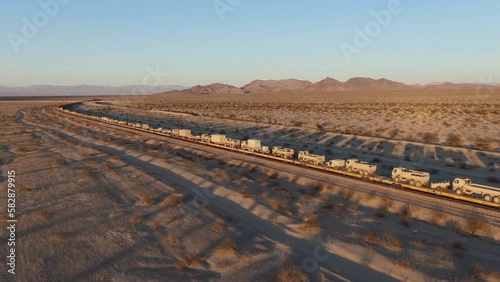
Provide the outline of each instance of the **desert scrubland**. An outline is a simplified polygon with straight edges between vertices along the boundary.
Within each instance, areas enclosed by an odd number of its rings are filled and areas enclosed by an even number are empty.
[[[270,145],[278,145],[325,155],[327,159],[342,158],[357,158],[374,163],[379,163],[378,172],[382,175],[390,175],[391,168],[399,166],[430,171],[434,181],[448,181],[458,176],[473,178],[476,182],[488,185],[500,184],[498,173],[500,167],[500,98],[500,92],[489,89],[440,92],[363,93],[290,94],[212,95],[164,95],[112,100],[107,104],[85,104],[86,113],[110,115],[114,117],[146,122],[155,127],[192,129],[197,133],[221,133],[237,139],[257,138]]]
[[[67,116],[56,111],[57,102],[8,102],[0,104],[2,126],[8,134],[2,135],[0,201],[6,202],[6,170],[17,171],[18,229],[18,281],[98,280],[159,281],[380,281],[400,280],[498,281],[499,227],[478,217],[452,215],[444,208],[425,208],[408,201],[400,201],[353,189],[344,183],[315,178],[309,174],[291,173],[271,164],[261,163],[212,148],[187,146],[183,142]],[[348,134],[298,126],[288,126],[220,117],[214,118],[193,110],[206,104],[209,112],[214,104],[233,97],[169,97],[156,104],[142,97],[111,99],[112,104],[89,102],[77,107],[78,110],[146,122],[154,122],[166,128],[192,128],[201,132],[225,132],[229,135],[260,137],[270,143],[289,142],[291,146],[303,146],[317,153],[323,150],[339,157],[355,154],[359,156],[419,165],[431,163],[437,171],[433,176],[462,173],[492,181],[499,164],[496,150],[478,151],[465,147],[422,145],[401,140],[383,139],[370,149],[362,146],[374,137]],[[453,153],[443,160],[405,161],[408,146],[422,146],[426,151],[431,147]],[[459,167],[460,161],[469,159],[469,155],[485,161],[484,166]],[[0,252],[7,253],[7,230],[1,229]],[[242,97],[243,102],[266,113],[265,108],[246,101],[252,97]],[[140,101],[140,107],[153,107],[147,110],[124,108]],[[258,99],[265,104],[279,96]],[[491,103],[477,107],[496,108],[498,104]],[[232,113],[245,115],[242,108]],[[499,114],[492,110],[490,119]],[[499,129],[490,124],[491,131]],[[2,272],[2,280],[9,278]],[[499,217],[494,211],[490,217]]]

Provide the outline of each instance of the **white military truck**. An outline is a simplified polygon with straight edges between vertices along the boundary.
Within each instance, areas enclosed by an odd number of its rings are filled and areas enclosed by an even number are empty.
[[[289,148],[285,148],[280,146],[274,146],[272,150],[272,154],[275,156],[280,157],[287,159],[292,159],[294,154],[294,150]]]
[[[179,135],[179,129],[172,129],[171,134],[177,136]]]
[[[250,140],[242,141],[241,144],[241,149],[244,150],[252,152],[258,152],[268,154],[270,153],[269,147],[267,146],[263,146],[261,145],[261,141],[257,139],[248,139]]]
[[[149,129],[149,125],[147,124],[142,124],[141,128],[144,129]]]
[[[466,194],[471,195],[475,194],[482,197],[487,201],[492,201],[495,203],[500,203],[500,188],[477,184],[473,183],[470,179],[456,178],[453,183],[452,187],[454,192],[459,195]]]
[[[178,135],[181,137],[186,138],[190,138],[192,136],[191,131],[192,130],[186,129],[179,129],[178,131]]]
[[[336,169],[345,168],[346,162],[345,160],[339,159],[333,159],[335,160],[331,160],[325,163],[327,166]]]
[[[320,165],[325,163],[325,156],[316,155],[312,154],[311,155],[309,151],[299,151],[298,155],[298,159],[301,161],[314,164],[316,165]]]
[[[430,179],[430,174],[427,172],[420,171],[414,170],[410,170],[406,168],[402,167],[397,167],[392,170],[392,177],[393,181],[400,183],[407,183],[414,186],[420,187],[424,186],[428,186]]]
[[[377,166],[375,165],[371,165],[366,162],[362,161],[360,161],[357,159],[350,159],[346,161],[346,168],[348,172],[352,172],[367,176],[374,175],[375,175]]]
[[[212,134],[211,137],[210,142],[214,144],[220,145],[224,145],[226,141],[226,137],[225,135],[217,134]]]
[[[226,147],[235,148],[236,148],[240,146],[240,140],[236,139],[228,138],[227,137],[224,144]]]

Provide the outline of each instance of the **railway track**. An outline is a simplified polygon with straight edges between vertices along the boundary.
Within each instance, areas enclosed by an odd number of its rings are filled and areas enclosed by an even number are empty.
[[[107,125],[145,133],[180,141],[184,143],[196,144],[202,146],[206,146],[232,152],[238,153],[242,156],[253,156],[273,161],[278,164],[285,163],[297,168],[306,167],[313,171],[322,172],[328,174],[333,174],[351,180],[343,184],[354,184],[350,181],[356,180],[359,185],[360,182],[379,187],[384,187],[392,190],[405,191],[410,199],[414,195],[419,195],[442,200],[446,200],[442,207],[445,208],[450,207],[457,208],[451,203],[460,204],[467,204],[470,208],[474,208],[474,213],[490,218],[500,224],[500,204],[497,204],[479,199],[458,195],[444,191],[422,187],[418,187],[405,184],[396,183],[386,178],[375,176],[368,177],[345,171],[332,169],[327,167],[304,163],[293,159],[284,159],[270,155],[250,152],[236,148],[231,148],[223,146],[189,139],[135,127],[126,125],[122,125],[111,122],[103,121],[73,113],[61,112],[62,113],[71,116]],[[498,216],[490,216],[493,211]],[[319,176],[318,180],[323,179]],[[284,168],[281,165],[279,169]]]

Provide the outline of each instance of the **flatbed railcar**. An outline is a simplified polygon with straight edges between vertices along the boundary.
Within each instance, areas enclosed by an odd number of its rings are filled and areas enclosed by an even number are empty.
[[[122,121],[106,119],[103,119],[96,116],[91,116],[75,112],[59,107],[59,110],[63,113],[94,121],[104,123],[157,135],[205,145],[235,152],[261,157],[291,164],[318,170],[325,171],[348,177],[380,184],[392,186],[401,189],[407,189],[422,193],[437,195],[443,197],[493,208],[500,208],[500,204],[482,199],[463,195],[459,195],[448,190],[418,186],[394,181],[385,177],[376,175],[364,175],[349,171],[331,167],[325,164],[319,165],[305,162],[290,158],[284,158],[270,154],[245,150],[240,148],[230,147],[221,144],[217,144],[210,142],[206,139],[200,138],[188,138],[179,136],[174,130],[160,132],[151,127],[147,128],[143,128],[134,123],[133,125]]]

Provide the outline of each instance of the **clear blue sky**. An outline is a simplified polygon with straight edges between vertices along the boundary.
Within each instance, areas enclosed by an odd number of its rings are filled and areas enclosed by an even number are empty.
[[[316,81],[328,76],[343,80],[357,76],[379,78],[383,77],[408,83],[425,83],[437,81],[480,82],[478,78],[492,76],[495,83],[500,83],[500,1],[496,0],[423,0],[419,1],[399,0],[403,11],[393,15],[390,23],[374,36],[369,44],[362,48],[347,61],[340,47],[343,42],[354,46],[355,27],[363,28],[374,19],[370,12],[386,9],[390,0],[353,1],[341,0],[300,1],[296,0],[243,0],[220,18],[214,5],[215,0],[145,0],[141,1],[119,0],[72,0],[59,7],[58,11],[29,39],[23,36],[24,17],[31,22],[36,14],[43,21],[43,9],[39,4],[59,0],[1,0],[0,5],[0,86],[22,86],[36,84],[59,84],[64,85],[87,84],[114,85],[141,84],[148,73],[146,67],[158,68],[169,75],[161,79],[161,84],[178,84],[187,86],[220,82],[240,86],[254,79],[298,78]],[[18,54],[12,46],[12,34],[25,38],[28,42],[18,43]],[[218,0],[222,3],[239,2],[236,0]]]

